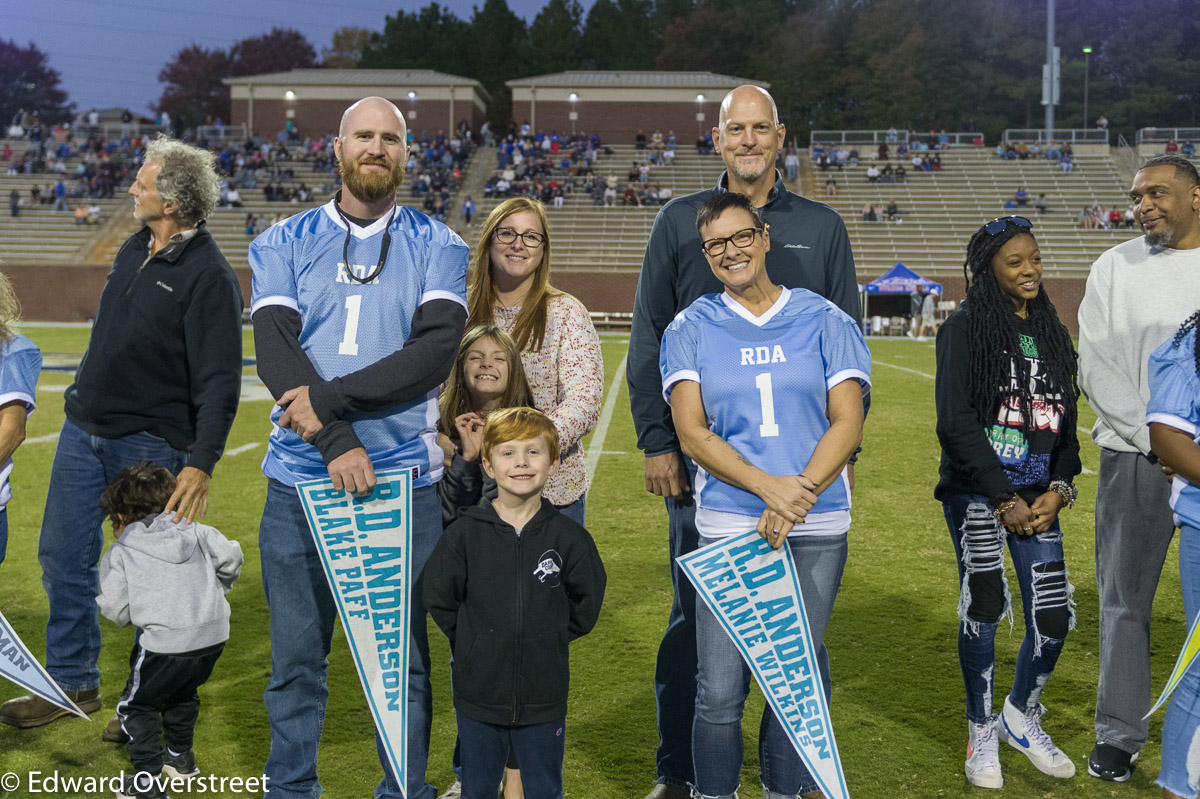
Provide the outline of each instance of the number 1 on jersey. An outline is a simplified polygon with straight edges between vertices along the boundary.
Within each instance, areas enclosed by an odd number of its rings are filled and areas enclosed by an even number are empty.
[[[760,426],[760,437],[777,437],[779,433],[779,427],[775,419],[771,373],[761,373],[756,376],[755,382],[760,394],[761,409],[763,422]]]
[[[356,356],[358,354],[357,333],[360,315],[362,295],[352,295],[346,297],[345,302],[347,313],[343,339],[339,344],[338,353],[342,355]]]

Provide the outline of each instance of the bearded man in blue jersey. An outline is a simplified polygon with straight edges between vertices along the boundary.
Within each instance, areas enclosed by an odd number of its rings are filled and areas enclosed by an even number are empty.
[[[344,186],[330,202],[271,227],[254,241],[248,254],[253,273],[252,311],[259,375],[278,402],[271,415],[274,426],[262,468],[270,481],[259,534],[263,582],[270,612],[272,670],[265,696],[273,742],[264,771],[271,796],[319,796],[316,759],[327,697],[326,672],[336,608],[294,486],[297,482],[329,476],[335,487],[365,495],[375,486],[375,470],[402,468],[413,470],[411,574],[419,575],[442,530],[435,483],[441,478],[442,462],[434,428],[438,388],[449,372],[466,319],[465,280],[469,249],[453,231],[417,211],[394,203],[407,159],[406,124],[397,106],[381,97],[367,97],[345,110],[334,146]],[[425,781],[432,709],[425,615],[419,576],[411,587],[407,787],[403,793],[380,750],[385,774],[374,796],[389,799],[430,799],[437,791]]]

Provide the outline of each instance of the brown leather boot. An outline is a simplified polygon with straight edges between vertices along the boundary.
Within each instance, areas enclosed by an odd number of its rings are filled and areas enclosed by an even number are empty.
[[[72,715],[69,711],[51,703],[41,697],[28,695],[7,701],[0,708],[0,723],[23,729],[44,726],[64,716]],[[94,713],[101,708],[102,701],[97,688],[85,691],[66,691],[66,695],[85,713]]]
[[[105,741],[120,744],[125,744],[130,740],[130,736],[124,731],[121,716],[114,714],[102,732],[101,738]]]

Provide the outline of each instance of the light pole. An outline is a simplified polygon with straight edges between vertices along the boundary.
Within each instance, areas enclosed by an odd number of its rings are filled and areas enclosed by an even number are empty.
[[[1083,114],[1083,128],[1089,128],[1088,103],[1089,82],[1090,66],[1090,57],[1092,50],[1091,46],[1086,46],[1081,50],[1085,55],[1085,72],[1084,91]]]
[[[577,93],[571,92],[568,98],[571,104],[571,109],[569,113],[569,117],[571,122],[571,127],[572,137],[574,137],[576,133],[576,126],[578,118],[577,108],[576,104],[579,98]]]
[[[704,108],[705,96],[704,94],[698,94],[696,98],[698,109],[696,117],[698,128],[698,138],[703,138],[704,134],[703,129],[703,124],[705,120]]]

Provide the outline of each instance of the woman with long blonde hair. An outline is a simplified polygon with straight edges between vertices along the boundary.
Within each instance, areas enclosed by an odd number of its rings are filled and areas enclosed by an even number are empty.
[[[586,308],[576,298],[551,286],[551,237],[544,206],[536,200],[515,196],[499,204],[484,221],[468,274],[468,328],[478,325],[493,325],[511,334],[519,350],[535,406],[552,418],[559,433],[562,450],[562,465],[547,483],[543,495],[570,517],[583,524],[588,479],[581,439],[595,426],[600,411],[604,372],[599,340]]]

